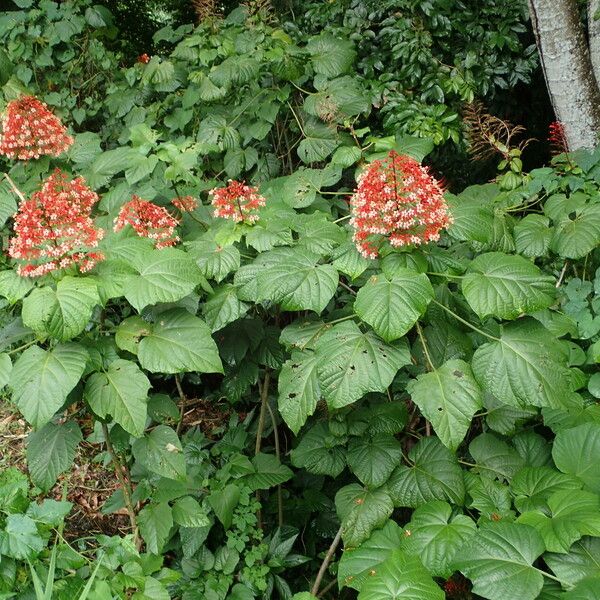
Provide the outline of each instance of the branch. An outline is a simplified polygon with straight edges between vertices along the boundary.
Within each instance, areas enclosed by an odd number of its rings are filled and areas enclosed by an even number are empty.
[[[323,561],[311,590],[311,595],[318,596],[319,587],[329,565],[341,540],[342,532],[342,527],[341,525],[334,539],[331,544]]]

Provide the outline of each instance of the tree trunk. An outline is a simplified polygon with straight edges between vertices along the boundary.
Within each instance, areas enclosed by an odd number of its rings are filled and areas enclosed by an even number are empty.
[[[529,0],[531,17],[542,66],[550,97],[557,119],[562,123],[570,150],[593,147],[597,144],[600,131],[600,91],[594,74],[588,45],[578,11],[577,0]]]
[[[588,0],[588,8],[587,12],[588,20],[588,35],[591,61],[593,66],[593,69],[596,80],[600,83],[600,19],[594,19],[600,8],[600,0]]]

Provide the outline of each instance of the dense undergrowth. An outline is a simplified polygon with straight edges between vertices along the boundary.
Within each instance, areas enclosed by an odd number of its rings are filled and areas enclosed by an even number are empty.
[[[323,7],[314,2],[301,20],[285,25],[243,8],[193,25],[169,25],[154,34],[156,49],[136,59],[120,53],[116,22],[105,7],[89,3],[18,0],[16,10],[0,13],[0,77],[5,115],[20,114],[24,96],[35,95],[69,128],[67,132],[31,99],[37,127],[25,133],[19,120],[5,121],[0,200],[2,231],[0,382],[11,435],[27,434],[25,448],[3,457],[0,479],[0,597],[107,600],[112,598],[206,600],[357,598],[361,600],[463,598],[592,600],[600,582],[600,373],[600,262],[600,151],[559,154],[549,166],[525,172],[513,129],[474,109],[470,133],[499,160],[496,180],[446,195],[419,164],[441,143],[467,144],[459,103],[494,94],[528,77],[536,59],[520,45],[518,10],[494,38],[498,50],[479,72],[463,68],[473,50],[467,46],[451,68],[444,35],[460,35],[479,16],[482,40],[488,40],[497,13],[456,18],[420,3],[428,30],[443,30],[422,70],[397,70],[406,49],[388,45],[409,26],[401,20],[382,24],[351,1],[337,25],[319,33]],[[40,156],[20,156],[7,143],[36,146],[41,122],[52,139]],[[83,505],[101,517],[86,530],[71,517]],[[369,22],[388,28],[367,45]],[[343,34],[348,26],[361,33],[361,41]],[[519,68],[494,73],[515,59]],[[417,105],[411,93],[422,86]]]

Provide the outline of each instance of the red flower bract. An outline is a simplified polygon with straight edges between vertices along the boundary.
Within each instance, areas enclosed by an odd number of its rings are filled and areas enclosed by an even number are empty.
[[[97,246],[104,234],[103,230],[96,227],[90,215],[92,209],[99,196],[89,188],[81,176],[69,181],[64,173],[58,169],[44,181],[40,190],[34,193],[31,198],[21,203],[15,216],[15,237],[10,239],[8,252],[11,257],[26,262],[18,266],[17,272],[22,276],[35,277],[76,264],[82,272],[90,270],[99,261],[105,259],[101,253],[89,251]]]
[[[550,144],[552,154],[560,154],[568,152],[568,145],[564,129],[564,125],[560,122],[556,121],[551,123],[549,126],[548,140]]]
[[[70,147],[73,142],[73,138],[67,134],[66,129],[58,117],[48,110],[47,105],[33,96],[23,96],[8,103],[6,110],[1,120],[0,153],[10,158],[26,160],[46,155],[58,156]]]
[[[182,212],[191,212],[195,210],[198,206],[198,201],[193,197],[188,195],[183,197],[174,198],[171,203]]]
[[[264,197],[259,194],[257,188],[246,185],[244,182],[229,180],[227,187],[213,189],[209,193],[212,197],[212,206],[215,207],[214,216],[223,218],[230,219],[236,222],[245,222],[252,223],[256,222],[259,218],[255,211],[264,206],[266,202]]]
[[[442,191],[437,181],[414,159],[391,151],[386,159],[374,161],[359,175],[357,188],[350,199],[351,223],[355,230],[353,238],[359,252],[366,258],[377,258],[379,248],[377,244],[378,236],[386,237],[394,248],[409,245],[418,245],[439,239],[441,229],[453,223]]]
[[[118,232],[129,224],[139,236],[146,237],[155,241],[155,247],[159,249],[175,245],[179,240],[174,231],[179,222],[164,208],[134,195],[131,201],[122,206],[114,224],[114,231]]]

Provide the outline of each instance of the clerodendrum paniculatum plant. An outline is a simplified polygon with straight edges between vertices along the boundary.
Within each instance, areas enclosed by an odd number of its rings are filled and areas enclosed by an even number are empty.
[[[101,132],[69,134],[39,101],[18,95],[7,106],[0,147],[9,158],[0,193],[7,252],[0,275],[0,294],[4,299],[0,376],[10,399],[33,429],[26,449],[30,478],[44,492],[71,466],[82,435],[81,418],[91,415],[115,465],[121,488],[109,501],[109,510],[127,509],[136,541],[152,554],[171,553],[180,574],[168,583],[183,598],[292,597],[285,570],[309,560],[289,553],[295,539],[283,525],[322,532],[332,549],[311,589],[316,595],[340,539],[345,549],[337,566],[338,586],[356,590],[360,600],[401,597],[403,590],[422,600],[459,596],[465,586],[491,600],[583,593],[597,584],[600,547],[597,402],[600,318],[597,298],[600,221],[598,152],[556,157],[552,166],[468,189],[457,195],[445,193],[420,163],[433,146],[425,139],[371,136],[364,119],[370,107],[359,80],[350,76],[353,45],[324,33],[297,47],[283,31],[260,24],[247,28],[237,15],[225,23],[159,33],[177,44],[168,58],[156,56],[117,73]],[[218,442],[182,427],[185,411],[196,398],[244,408]],[[316,555],[324,539],[307,532]],[[31,124],[34,118],[50,125],[49,131]],[[19,87],[13,81],[4,92],[11,97]]]

